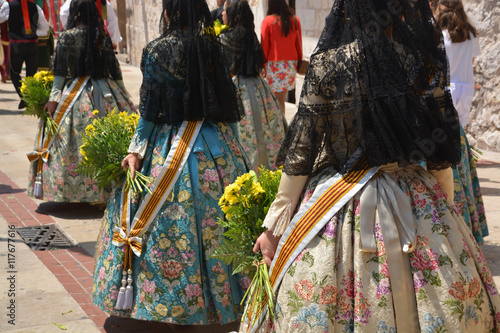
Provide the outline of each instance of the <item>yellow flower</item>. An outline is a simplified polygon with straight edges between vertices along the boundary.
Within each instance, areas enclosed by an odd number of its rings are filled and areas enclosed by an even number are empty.
[[[94,115],[98,115],[99,111],[97,110],[95,110],[91,113]]]
[[[190,193],[188,191],[184,190],[180,192],[179,191],[178,200],[180,202],[182,202],[188,200],[190,197]]]
[[[182,306],[178,305],[172,308],[172,316],[175,317],[176,317],[183,314],[185,310],[184,309]]]
[[[166,249],[164,248],[170,247],[171,243],[171,241],[167,238],[161,238],[159,242],[159,247],[162,249]]]
[[[185,251],[187,247],[187,243],[184,239],[180,239],[176,241],[175,244],[178,249],[182,251]]]
[[[222,283],[223,282],[227,279],[227,275],[225,274],[220,274],[219,276],[218,274],[217,281],[218,283]]]
[[[168,311],[167,307],[164,305],[160,303],[155,307],[155,311],[160,315],[163,317],[165,317]]]
[[[223,205],[222,207],[221,205],[221,210],[225,213],[227,213],[229,211],[230,207],[225,205]]]
[[[95,126],[94,128],[93,124],[89,124],[85,129],[85,132],[87,136],[91,136],[95,130]]]
[[[189,277],[189,281],[192,283],[197,283],[201,284],[201,276],[199,275],[192,275]]]

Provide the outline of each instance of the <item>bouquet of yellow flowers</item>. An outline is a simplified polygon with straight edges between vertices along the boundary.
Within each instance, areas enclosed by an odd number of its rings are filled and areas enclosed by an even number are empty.
[[[80,149],[82,159],[78,166],[77,171],[82,174],[95,179],[97,186],[101,189],[114,183],[117,184],[125,179],[125,189],[130,187],[135,192],[140,191],[144,188],[149,189],[146,185],[152,183],[153,179],[145,176],[139,172],[136,172],[134,179],[131,178],[130,169],[124,170],[121,165],[122,161],[127,154],[128,147],[138,124],[139,114],[129,114],[126,112],[117,113],[115,109],[104,117],[94,119],[92,124],[88,125],[82,138],[83,143]],[[98,111],[96,110],[92,113],[97,117]]]
[[[44,122],[47,130],[53,135],[57,129],[57,126],[54,120],[50,116],[47,111],[44,111],[44,105],[48,102],[54,79],[54,77],[52,73],[48,71],[40,71],[33,76],[24,78],[21,82],[22,84],[20,90],[22,99],[26,104],[26,109],[23,114],[26,115],[36,116]]]
[[[255,242],[262,232],[266,230],[262,225],[264,219],[277,194],[282,172],[281,170],[271,171],[261,166],[258,177],[253,170],[237,178],[235,182],[226,187],[223,195],[219,201],[219,205],[225,214],[225,219],[217,222],[226,229],[223,242],[214,252],[213,257],[233,266],[233,275],[242,272],[248,275],[252,280],[241,303],[246,302],[243,318],[247,318],[252,325],[259,319],[267,304],[268,306],[268,315],[271,321],[274,317],[273,308],[273,301],[274,295],[270,283],[267,265],[264,263],[262,254],[252,252]]]
[[[213,35],[211,36],[217,37],[224,31],[230,28],[228,27],[230,26],[222,24],[219,19],[218,19],[213,22],[213,25],[209,26],[204,30],[204,34],[209,35]]]

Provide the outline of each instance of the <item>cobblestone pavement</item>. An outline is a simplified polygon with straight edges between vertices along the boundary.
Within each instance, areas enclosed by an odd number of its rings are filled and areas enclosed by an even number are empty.
[[[85,204],[50,203],[29,198],[26,194],[27,177],[29,165],[26,155],[32,148],[37,122],[36,118],[25,116],[17,108],[19,101],[11,83],[0,83],[0,296],[0,332],[58,332],[63,330],[56,325],[64,325],[68,332],[199,332],[231,331],[235,327],[225,327],[221,330],[215,327],[185,328],[167,324],[149,323],[110,317],[92,304],[91,297],[94,249],[102,215],[98,207]],[[500,153],[485,152],[478,164],[478,171],[483,192],[490,234],[482,248],[496,282],[500,287]],[[32,251],[18,236],[14,229],[32,226],[47,226],[55,223],[77,247],[54,251]],[[135,103],[138,103],[141,74],[139,69],[130,65],[122,64],[125,83]],[[291,119],[295,111],[293,105],[287,105],[287,120]]]

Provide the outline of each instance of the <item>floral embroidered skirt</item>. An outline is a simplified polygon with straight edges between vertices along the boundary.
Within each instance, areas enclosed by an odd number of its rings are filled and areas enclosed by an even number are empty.
[[[489,235],[486,219],[484,205],[477,173],[475,160],[464,131],[461,125],[461,147],[462,155],[460,163],[453,169],[454,181],[454,202],[456,207],[461,214],[464,220],[471,230],[478,244],[484,244],[483,238]]]
[[[267,82],[259,76],[254,77],[236,76],[234,81],[241,94],[245,113],[245,117],[238,124],[240,142],[249,158],[251,167],[256,171],[262,165],[272,170],[276,169],[276,159],[283,140],[285,135],[285,120],[279,104],[277,100],[271,92]]]
[[[58,202],[78,202],[101,203],[108,201],[110,190],[100,191],[91,178],[80,175],[75,170],[81,159],[80,148],[82,141],[81,137],[87,127],[96,116],[91,113],[96,109],[100,111],[97,116],[103,116],[116,107],[118,111],[135,112],[135,107],[129,98],[123,93],[115,82],[109,79],[97,81],[89,80],[59,127],[57,134],[49,148],[49,158],[47,163],[43,163],[42,170],[43,200]],[[30,163],[29,180],[27,192],[29,196],[34,197],[34,185],[36,178],[38,161]],[[97,89],[93,85],[106,86],[106,97],[102,96],[98,99],[93,95]],[[73,80],[69,80],[62,91],[66,93]],[[36,150],[37,141],[35,137],[34,149]],[[100,100],[99,106],[94,102]]]
[[[278,92],[283,92],[293,90],[295,86],[295,78],[297,71],[298,61],[294,60],[290,61],[286,61],[270,61],[266,63],[266,78],[269,85],[273,93]]]
[[[396,310],[394,288],[397,281],[391,281],[390,273],[392,262],[387,259],[385,236],[381,227],[380,212],[376,214],[373,234],[377,250],[373,252],[360,252],[360,198],[366,186],[343,206],[298,256],[286,272],[277,294],[276,323],[266,326],[280,332],[396,332]],[[411,166],[384,174],[395,181],[394,186],[399,187],[411,206],[411,213],[416,233],[416,242],[413,252],[405,254],[407,269],[403,269],[409,278],[411,298],[415,303],[416,310],[411,313],[418,332],[497,332],[500,328],[500,298],[482,253],[465,223],[445,198],[442,188],[431,175],[420,166]],[[304,203],[308,201],[316,185],[330,177],[331,173],[326,170],[310,182],[305,193]]]
[[[246,157],[233,132],[226,124],[205,122],[192,151],[171,193],[143,237],[141,255],[133,258],[133,276],[134,302],[131,310],[116,310],[115,306],[122,276],[124,254],[123,247],[112,245],[113,228],[120,225],[120,200],[121,188],[116,188],[108,204],[96,245],[96,262],[93,289],[93,301],[100,308],[113,315],[151,321],[158,321],[184,325],[224,324],[238,320],[241,313],[239,304],[243,296],[242,291],[250,284],[248,277],[231,275],[230,267],[220,261],[209,257],[222,241],[224,229],[215,222],[224,215],[217,204],[225,188],[248,170]],[[171,147],[172,141],[180,126],[156,125],[149,139],[141,172],[146,175],[157,176]],[[144,195],[137,194],[132,199],[131,207],[132,219]],[[203,130],[212,127],[216,142],[210,141]]]

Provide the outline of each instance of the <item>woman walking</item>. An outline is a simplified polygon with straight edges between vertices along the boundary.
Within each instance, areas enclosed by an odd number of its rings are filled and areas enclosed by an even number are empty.
[[[261,46],[254,31],[254,17],[247,1],[243,0],[229,0],[225,2],[223,14],[224,24],[229,25],[230,29],[219,36],[223,48],[225,59],[233,76],[233,80],[241,96],[245,113],[245,117],[238,124],[240,141],[246,152],[252,167],[256,172],[261,165],[269,169],[276,169],[275,163],[278,152],[285,134],[285,121],[278,102],[272,93],[266,81],[260,76],[265,60]]]
[[[454,203],[472,232],[478,244],[484,244],[484,237],[489,235],[482,195],[473,154],[463,128],[468,124],[474,91],[473,62],[480,52],[477,30],[470,24],[460,0],[437,0],[431,3],[436,20],[443,31],[444,42],[450,67],[451,94],[460,119],[461,127],[461,160],[453,170],[454,178]]]
[[[482,253],[462,218],[455,211],[452,204],[453,186],[451,169],[460,159],[459,121],[448,88],[448,70],[441,32],[432,19],[432,14],[427,0],[399,1],[397,6],[382,0],[335,0],[307,73],[299,109],[289,128],[278,158],[278,164],[283,164],[283,174],[278,194],[264,222],[268,229],[257,241],[255,251],[260,250],[271,267],[270,278],[277,295],[276,321],[269,327],[278,332],[444,332],[496,332],[500,327],[500,298]],[[419,165],[427,162],[427,170]]]
[[[285,112],[285,101],[287,92],[294,89],[295,79],[297,72],[298,61],[302,60],[302,40],[300,20],[297,16],[293,15],[291,9],[284,0],[268,0],[268,6],[267,15],[264,19],[261,26],[261,42],[265,57],[267,61],[266,66],[266,77],[272,91],[277,98],[284,114]]]
[[[135,108],[123,84],[121,70],[113,50],[111,41],[93,0],[76,0],[72,4],[67,30],[60,34],[57,44],[53,61],[54,82],[48,102],[45,107],[58,125],[56,133],[52,135],[44,132],[44,127],[40,126],[35,142],[34,151],[28,155],[31,162],[27,195],[49,201],[60,202],[78,202],[101,203],[106,202],[109,196],[109,191],[100,191],[92,179],[78,174],[75,170],[81,158],[80,150],[82,134],[95,117],[102,116],[115,108],[119,111],[134,112]],[[94,109],[100,111],[97,115],[93,113]]]
[[[144,79],[141,88],[140,120],[129,150],[129,154],[123,161],[123,168],[130,168],[133,176],[136,170],[157,179],[150,187],[152,194],[145,191],[134,194],[117,187],[107,207],[97,245],[93,293],[94,303],[108,313],[122,317],[184,325],[231,324],[233,330],[238,323],[242,290],[247,280],[232,276],[229,267],[220,261],[210,257],[222,240],[223,229],[216,221],[225,217],[218,205],[218,201],[227,186],[248,170],[243,151],[231,126],[240,120],[242,115],[234,84],[222,60],[222,51],[214,35],[203,33],[212,21],[205,0],[163,0],[162,17],[163,34],[144,48],[141,64]],[[220,331],[231,331],[227,328],[219,327]]]

